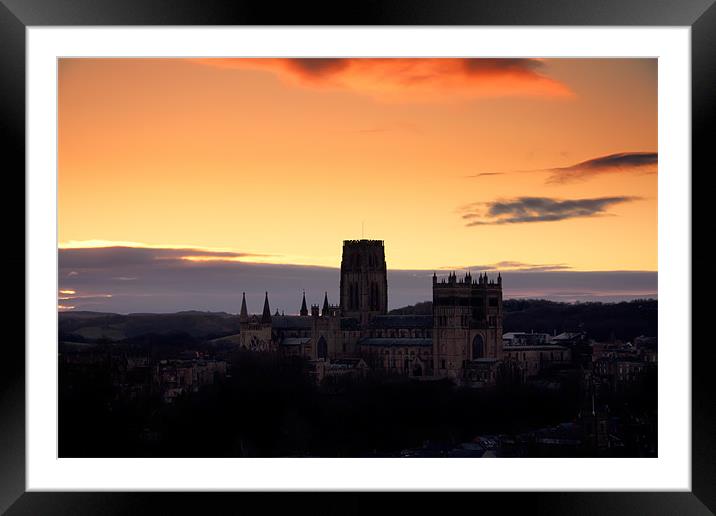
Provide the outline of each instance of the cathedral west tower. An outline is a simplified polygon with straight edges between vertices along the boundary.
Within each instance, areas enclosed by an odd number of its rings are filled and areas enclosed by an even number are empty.
[[[366,327],[373,316],[387,314],[387,270],[383,240],[347,240],[343,242],[343,249],[341,265],[340,292],[340,305],[343,316],[357,319],[362,327]]]

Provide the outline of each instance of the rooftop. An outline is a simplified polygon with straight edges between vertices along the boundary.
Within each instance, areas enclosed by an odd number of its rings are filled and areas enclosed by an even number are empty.
[[[305,316],[273,316],[271,322],[272,328],[279,329],[310,329],[312,325],[312,321],[311,317]]]
[[[359,341],[359,345],[363,345],[379,347],[432,347],[432,339],[428,338],[364,338]]]
[[[344,240],[343,243],[344,246],[349,245],[377,245],[384,246],[384,240],[361,239],[355,239],[353,240]]]
[[[369,328],[374,329],[411,329],[413,328],[428,329],[432,328],[433,322],[433,315],[379,315],[373,317],[369,324]]]

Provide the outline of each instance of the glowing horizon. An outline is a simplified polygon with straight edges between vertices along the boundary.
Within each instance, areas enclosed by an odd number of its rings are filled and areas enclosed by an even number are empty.
[[[399,270],[463,269],[480,264],[521,264],[575,271],[657,271],[657,149],[656,59],[60,59],[59,64],[59,248],[64,249],[127,247],[197,251],[183,255],[184,260],[339,267],[342,240],[364,237],[385,240],[388,268]]]

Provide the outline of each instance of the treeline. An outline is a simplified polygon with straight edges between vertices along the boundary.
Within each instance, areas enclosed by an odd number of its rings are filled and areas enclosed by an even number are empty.
[[[432,301],[425,301],[411,305],[391,310],[389,313],[392,315],[432,315]]]
[[[546,392],[523,387],[502,391],[485,391],[456,388],[450,381],[421,382],[375,376],[362,381],[340,378],[319,387],[311,381],[307,362],[300,358],[279,358],[273,355],[239,352],[231,357],[231,374],[221,383],[203,388],[199,393],[182,396],[172,404],[164,404],[156,397],[129,400],[115,398],[108,369],[100,366],[78,368],[67,366],[60,368],[59,433],[60,457],[90,456],[111,457],[141,456],[196,457],[251,456],[258,457],[291,456],[365,457],[398,454],[401,449],[419,447],[427,440],[452,445],[470,440],[478,434],[521,431],[569,420],[578,410],[580,399],[576,391]]]
[[[656,337],[658,329],[658,301],[652,299],[613,303],[592,302],[576,303],[564,303],[539,299],[505,299],[503,303],[504,316],[503,327],[504,332],[527,332],[531,331],[545,333],[572,331],[585,331],[589,338],[604,341],[612,338],[627,341],[641,335]],[[389,313],[398,315],[421,314],[427,315],[432,313],[432,301],[427,301],[393,310]]]

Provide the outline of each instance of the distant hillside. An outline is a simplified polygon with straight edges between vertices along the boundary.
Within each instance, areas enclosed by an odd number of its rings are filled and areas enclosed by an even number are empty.
[[[658,302],[654,300],[636,300],[628,302],[612,303],[591,302],[587,303],[563,303],[544,300],[518,299],[508,299],[503,301],[504,317],[503,326],[504,332],[523,331],[530,331],[551,333],[555,331],[586,331],[589,337],[598,340],[606,340],[612,337],[623,340],[629,340],[640,335],[657,336],[658,326]],[[417,304],[391,310],[391,314],[401,315],[414,314],[432,314],[432,301],[426,301]]]
[[[389,314],[394,315],[432,315],[432,301],[425,301],[408,306],[395,309],[389,311]]]
[[[118,341],[150,334],[161,335],[182,333],[194,338],[206,339],[235,334],[239,331],[238,317],[224,312],[209,312],[187,311],[169,314],[131,314],[125,315],[95,312],[60,312],[59,317],[59,333],[62,339],[76,342],[105,340]]]
[[[586,331],[589,337],[598,340],[606,340],[612,337],[623,340],[630,340],[639,335],[657,336],[658,322],[658,302],[654,300],[638,300],[616,303],[562,303],[544,300],[528,300],[508,299],[503,302],[505,313],[503,324],[504,331],[532,331],[539,332]],[[103,341],[141,340],[142,335],[174,335],[183,334],[192,339],[208,340],[235,335],[239,332],[238,317],[224,312],[209,312],[187,311],[169,314],[131,314],[125,315],[96,312],[60,312],[59,317],[59,327],[60,339],[77,343]],[[432,313],[432,301],[426,301],[389,311],[392,315],[401,315],[417,314],[428,315]]]

